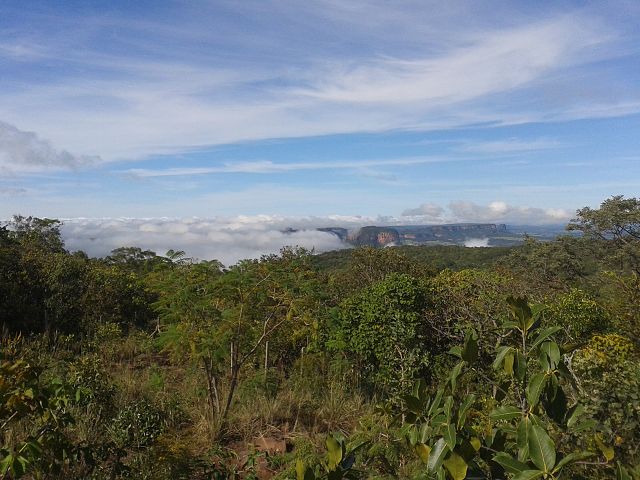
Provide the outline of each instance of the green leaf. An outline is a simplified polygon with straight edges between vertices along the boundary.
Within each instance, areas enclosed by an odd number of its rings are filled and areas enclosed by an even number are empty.
[[[557,343],[550,341],[545,341],[541,346],[541,350],[546,354],[549,359],[550,367],[552,370],[556,369],[561,357],[560,351]]]
[[[298,459],[296,462],[296,476],[297,480],[315,480],[315,475],[311,468],[307,467],[302,460]]]
[[[526,373],[527,367],[527,363],[525,358],[523,354],[520,350],[517,350],[516,356],[516,360],[515,365],[516,363],[515,374],[517,379],[521,382],[524,380]]]
[[[456,433],[455,426],[452,424],[448,424],[445,429],[444,433],[444,437],[448,447],[452,451],[454,450],[456,443]]]
[[[465,363],[465,361],[461,361],[453,368],[451,372],[450,379],[452,391],[455,391],[458,377],[460,376],[463,367]]]
[[[527,386],[526,391],[526,397],[530,407],[531,408],[535,407],[539,400],[542,391],[545,385],[547,378],[546,374],[542,373],[537,373],[531,377]]]
[[[469,330],[466,335],[464,344],[461,355],[462,359],[470,363],[471,364],[477,359],[478,355],[478,337],[477,333],[473,330]]]
[[[512,376],[513,376],[514,372],[514,352],[512,351],[506,355],[504,362],[504,371],[507,375]]]
[[[465,460],[461,456],[454,452],[450,452],[452,453],[444,460],[444,466],[454,480],[464,480],[466,477],[468,466]]]
[[[528,465],[515,459],[508,454],[504,452],[500,452],[493,457],[493,461],[501,465],[504,470],[509,473],[517,474],[529,469]]]
[[[546,339],[550,336],[563,329],[559,326],[554,326],[556,327],[551,327],[547,328],[540,333],[533,342],[530,347],[531,350],[535,349],[539,345]]]
[[[570,430],[575,426],[580,417],[584,412],[584,406],[581,404],[577,404],[570,408],[568,414],[567,426]]]
[[[565,466],[576,461],[582,460],[593,456],[593,452],[588,452],[574,452],[565,456],[561,459],[553,470],[554,474],[559,472]]]
[[[430,474],[433,474],[439,469],[443,462],[446,454],[448,452],[446,442],[444,438],[440,438],[435,444],[432,449],[430,453],[428,462],[427,469]]]
[[[534,480],[543,476],[544,472],[543,472],[539,470],[527,470],[517,474],[514,478],[513,476],[513,480]]]
[[[0,474],[5,475],[13,462],[13,455],[11,454],[6,455],[0,462]]]
[[[495,359],[492,365],[492,366],[494,370],[498,370],[501,366],[504,360],[506,355],[511,351],[512,347],[508,346],[500,346],[497,350],[496,358]]]
[[[457,425],[458,429],[462,428],[465,422],[469,409],[475,400],[475,394],[467,394],[464,398],[458,411],[458,416]]]
[[[458,345],[453,347],[447,352],[450,354],[455,356],[459,358],[462,358],[462,347]]]
[[[416,452],[423,463],[427,464],[429,460],[431,449],[428,445],[424,444],[417,444],[415,447]]]
[[[545,473],[550,473],[554,466],[556,461],[556,455],[554,442],[552,440],[544,429],[532,424],[528,430],[528,440],[529,454],[534,464]]]
[[[444,391],[441,387],[436,393],[435,397],[429,408],[428,415],[430,416],[434,414],[436,410],[440,407],[440,404]]]
[[[506,421],[514,419],[519,417],[523,414],[520,408],[514,406],[504,405],[506,406],[501,406],[493,410],[490,414],[490,418],[495,421]]]
[[[623,467],[619,461],[617,462],[616,463],[616,467],[615,471],[616,475],[616,480],[632,480],[632,478],[625,468]]]
[[[452,418],[453,400],[453,396],[448,396],[445,401],[444,404],[444,413],[446,417],[446,423],[450,423]]]
[[[342,460],[343,453],[342,449],[342,445],[332,436],[328,436],[326,442],[327,449],[328,465],[330,470],[335,470]]]
[[[528,441],[528,435],[529,429],[532,423],[530,417],[525,415],[519,423],[517,430],[516,437],[516,441],[518,449],[518,461],[524,461],[528,458],[529,454]]]

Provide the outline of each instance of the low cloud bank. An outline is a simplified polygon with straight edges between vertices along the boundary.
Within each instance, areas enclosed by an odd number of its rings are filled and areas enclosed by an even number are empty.
[[[465,241],[464,244],[465,247],[489,247],[489,238],[472,238]]]
[[[298,220],[299,225],[270,217],[240,217],[233,219],[169,219],[165,218],[147,219],[65,219],[62,231],[67,247],[72,250],[82,250],[91,256],[106,256],[113,249],[124,246],[135,246],[145,249],[150,249],[159,254],[163,254],[170,249],[183,250],[190,256],[203,260],[217,259],[226,265],[231,265],[242,259],[259,257],[264,254],[277,253],[283,246],[300,246],[320,252],[342,248],[346,246],[336,235],[311,229],[308,220]],[[287,228],[302,228],[295,231],[286,231]]]
[[[349,247],[337,235],[316,230],[321,227],[338,227],[354,229],[367,225],[387,226],[417,224],[472,223],[498,223],[539,225],[548,224],[559,224],[567,221],[571,216],[564,210],[513,206],[499,201],[485,205],[468,202],[452,202],[445,207],[431,203],[426,203],[418,207],[405,210],[401,216],[388,216],[366,217],[360,216],[288,217],[269,215],[206,218],[111,218],[93,219],[85,218],[63,219],[62,232],[68,248],[72,250],[82,250],[92,256],[104,256],[117,247],[134,246],[164,254],[170,249],[185,251],[188,256],[203,260],[217,259],[226,265],[231,265],[244,258],[258,258],[262,255],[276,253],[284,246],[299,246],[321,252]],[[467,239],[466,246],[475,247],[488,246],[488,238]]]

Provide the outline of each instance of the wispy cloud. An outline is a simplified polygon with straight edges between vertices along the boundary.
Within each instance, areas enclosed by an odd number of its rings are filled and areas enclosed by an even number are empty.
[[[441,157],[411,157],[398,159],[385,159],[362,161],[339,161],[277,163],[270,161],[240,162],[226,163],[220,166],[210,167],[151,169],[131,169],[119,171],[119,173],[139,178],[175,176],[187,176],[211,174],[234,173],[267,174],[297,171],[318,170],[364,169],[379,166],[406,166],[462,160],[453,158]]]
[[[455,148],[461,151],[468,153],[491,154],[513,154],[560,148],[566,145],[556,140],[546,139],[524,140],[513,138],[503,140],[467,142]]]
[[[580,83],[571,69],[617,54],[614,30],[603,21],[578,13],[518,22],[497,28],[479,22],[467,31],[456,30],[457,9],[422,26],[409,7],[393,9],[388,3],[364,2],[348,8],[329,1],[320,8],[308,7],[309,20],[292,1],[275,6],[277,13],[293,19],[285,31],[273,33],[274,14],[264,15],[261,4],[252,2],[244,6],[220,5],[220,11],[241,9],[265,36],[235,32],[241,25],[220,24],[220,31],[230,30],[238,35],[218,35],[204,22],[178,15],[174,24],[161,23],[154,34],[153,24],[115,18],[87,20],[95,31],[86,28],[85,35],[95,40],[114,28],[123,34],[117,53],[94,40],[83,49],[68,49],[69,40],[43,48],[39,44],[21,49],[48,56],[64,67],[44,81],[21,81],[0,92],[0,117],[33,130],[66,149],[88,155],[100,155],[105,161],[143,158],[156,154],[184,152],[212,145],[273,138],[411,129],[444,129],[484,122],[500,125],[522,122],[607,116],[640,111],[637,91],[630,90],[569,104],[559,101],[542,109],[528,103],[518,104],[519,94],[537,96],[541,82],[562,73],[563,83]],[[326,38],[327,45],[307,39],[291,40],[316,20],[330,31],[365,10],[374,32],[340,30],[346,37]],[[389,50],[389,28],[411,34],[395,52]],[[289,59],[288,63],[264,52],[265,45]],[[346,52],[344,48],[352,40],[358,48]],[[426,34],[431,27],[441,35]],[[164,55],[157,50],[159,45],[167,48]],[[34,57],[33,68],[41,66]],[[517,109],[501,107],[512,103]]]

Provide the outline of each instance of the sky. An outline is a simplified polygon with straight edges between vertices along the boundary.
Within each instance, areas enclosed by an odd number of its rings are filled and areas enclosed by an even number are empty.
[[[612,195],[638,196],[640,175],[640,3],[635,0],[587,1],[470,1],[299,0],[87,1],[5,0],[0,3],[0,219],[17,214],[65,219],[70,243],[86,248],[88,225],[116,241],[136,241],[146,220],[177,229],[171,242],[189,244],[189,236],[204,232],[259,231],[276,235],[282,226],[436,223],[467,221],[549,224],[566,222],[580,206],[595,206]]]

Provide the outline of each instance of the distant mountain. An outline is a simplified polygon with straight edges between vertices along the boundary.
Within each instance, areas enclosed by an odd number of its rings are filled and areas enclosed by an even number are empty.
[[[372,226],[367,226],[349,231],[344,228],[338,227],[320,228],[316,230],[332,233],[348,244],[356,246],[363,246],[382,247],[396,245],[462,245],[468,244],[472,246],[482,243],[486,246],[508,246],[522,243],[525,234],[544,240],[550,240],[564,233],[564,227],[559,225],[535,226],[520,225],[511,227],[504,224],[484,223],[459,223],[457,224],[433,225]]]

